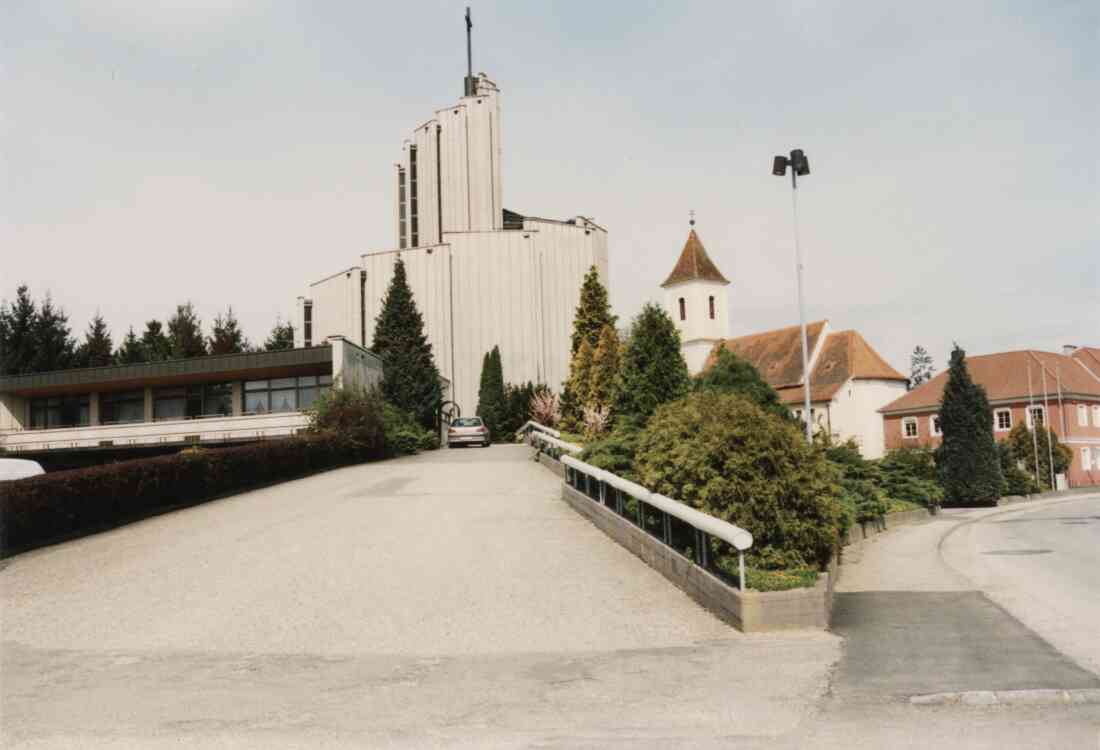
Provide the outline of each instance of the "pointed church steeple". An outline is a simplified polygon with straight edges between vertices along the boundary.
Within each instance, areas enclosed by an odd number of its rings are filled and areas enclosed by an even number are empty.
[[[689,369],[693,374],[700,371],[714,345],[728,336],[727,293],[724,288],[730,284],[708,255],[694,227],[694,211],[692,213],[688,238],[672,271],[661,286],[665,291],[665,311],[674,322],[681,336],[681,350]]]
[[[677,262],[667,279],[660,285],[664,288],[676,284],[697,280],[715,282],[726,284],[730,283],[722,274],[710,258],[694,228],[694,219],[692,219],[689,235]]]

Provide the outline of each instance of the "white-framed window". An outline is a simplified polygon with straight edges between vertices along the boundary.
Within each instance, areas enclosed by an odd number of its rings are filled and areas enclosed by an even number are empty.
[[[1077,408],[1078,426],[1087,427],[1089,422],[1088,417],[1088,407],[1084,404],[1078,404]]]
[[[1091,453],[1089,447],[1081,447],[1081,462],[1083,470],[1088,471],[1092,469]],[[1098,467],[1100,467],[1100,451],[1098,451]]]
[[[1100,427],[1100,405],[1092,405],[1092,411],[1093,423],[1095,427]]]
[[[918,437],[918,421],[916,417],[905,417],[902,421],[902,437],[908,439],[913,439]]]
[[[942,432],[940,424],[940,420],[938,414],[934,414],[929,417],[929,433],[933,436],[942,436]]]
[[[1012,426],[1012,413],[1010,408],[1001,408],[994,411],[994,427],[995,431],[1002,432],[1011,430]]]
[[[1046,424],[1044,407],[1040,405],[1036,405],[1034,406],[1030,406],[1027,411],[1027,425],[1029,429],[1033,429],[1037,423],[1040,427]]]

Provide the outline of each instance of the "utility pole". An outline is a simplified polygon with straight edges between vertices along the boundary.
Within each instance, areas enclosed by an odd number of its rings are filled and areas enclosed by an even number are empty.
[[[1055,482],[1055,476],[1053,460],[1053,444],[1052,435],[1053,431],[1046,422],[1049,420],[1049,410],[1048,395],[1046,379],[1046,369],[1042,362],[1040,362],[1044,395],[1044,424],[1043,426],[1048,444],[1048,451],[1049,469],[1052,491],[1057,489]]]

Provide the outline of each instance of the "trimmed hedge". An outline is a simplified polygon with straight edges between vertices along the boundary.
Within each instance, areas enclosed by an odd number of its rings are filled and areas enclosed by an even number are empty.
[[[110,526],[179,506],[197,504],[218,496],[327,469],[382,458],[386,450],[380,438],[369,441],[354,441],[327,434],[313,434],[222,449],[189,449],[176,454],[53,473],[0,484],[0,556],[92,530]]]

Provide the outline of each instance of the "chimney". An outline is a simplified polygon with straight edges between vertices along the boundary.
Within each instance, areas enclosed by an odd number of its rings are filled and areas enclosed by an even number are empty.
[[[1067,356],[1071,356],[1078,348],[1076,345],[1064,344],[1062,350],[1063,355]]]

